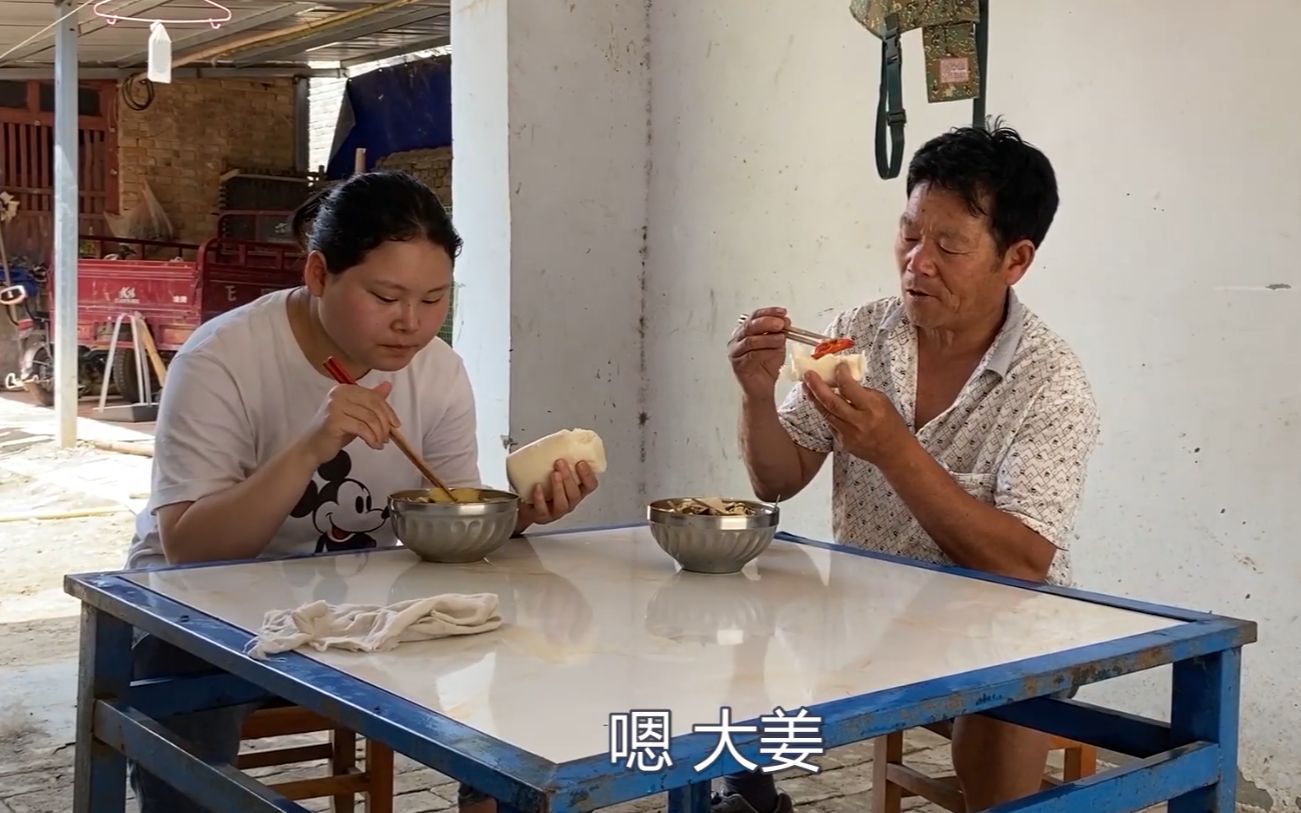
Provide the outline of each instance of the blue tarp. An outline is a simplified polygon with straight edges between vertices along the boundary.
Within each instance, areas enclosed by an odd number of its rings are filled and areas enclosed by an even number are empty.
[[[345,178],[353,172],[355,148],[366,148],[366,169],[372,169],[377,161],[390,154],[416,149],[435,149],[451,145],[451,62],[446,56],[428,59],[376,70],[348,79],[335,140],[335,150],[326,169],[329,179]]]

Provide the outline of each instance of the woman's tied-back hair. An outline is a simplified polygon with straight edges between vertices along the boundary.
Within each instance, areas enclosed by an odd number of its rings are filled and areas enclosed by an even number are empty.
[[[446,250],[453,263],[461,251],[462,241],[437,195],[424,184],[404,171],[381,170],[357,174],[335,184],[321,187],[294,212],[291,227],[303,251],[320,251],[330,273],[341,273],[362,262],[366,254],[384,242],[423,238]]]
[[[973,215],[988,217],[993,237],[1000,253],[1017,241],[1028,239],[1037,247],[1042,243],[1055,216],[1059,200],[1054,170],[1044,153],[1023,140],[1017,132],[995,120],[989,130],[968,127],[954,129],[927,142],[914,155],[907,175],[906,190],[910,196],[916,185],[923,183],[952,192],[962,198]]]

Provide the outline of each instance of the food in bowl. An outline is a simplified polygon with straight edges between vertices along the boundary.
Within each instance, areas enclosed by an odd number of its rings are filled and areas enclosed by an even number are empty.
[[[471,503],[486,503],[510,501],[515,497],[502,492],[468,487],[450,487],[451,494],[435,486],[424,493],[414,494],[410,496],[394,496],[408,502],[431,504]]]
[[[779,522],[779,507],[773,504],[716,497],[679,497],[655,501],[649,504],[647,511],[651,534],[662,550],[688,571],[713,574],[736,573],[765,550],[773,540]]]
[[[664,501],[668,510],[678,513],[707,516],[751,516],[759,513],[760,509],[755,505],[737,500],[727,500],[717,497],[704,497],[700,498],[690,498],[672,499]]]
[[[389,508],[395,535],[400,543],[427,561],[445,563],[462,563],[478,561],[504,545],[513,533],[518,518],[519,498],[510,492],[486,488],[453,489],[457,497],[473,497],[472,501],[454,501],[439,488],[401,491],[390,495]]]

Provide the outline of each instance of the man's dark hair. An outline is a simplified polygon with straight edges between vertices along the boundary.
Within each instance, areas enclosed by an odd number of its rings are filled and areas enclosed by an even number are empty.
[[[919,183],[943,189],[961,196],[974,216],[987,215],[1000,254],[1018,240],[1029,239],[1037,247],[1042,243],[1054,218],[1059,202],[1055,176],[1051,163],[1041,151],[1024,141],[1016,131],[996,124],[989,130],[968,127],[958,128],[930,140],[917,151],[911,160],[905,186],[909,195]]]

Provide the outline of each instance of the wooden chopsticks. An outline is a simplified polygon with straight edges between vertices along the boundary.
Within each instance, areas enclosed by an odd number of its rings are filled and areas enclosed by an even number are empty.
[[[405,438],[395,427],[391,432],[392,440],[428,481],[447,494],[454,501],[459,501],[451,490],[434,474],[414,451]],[[324,362],[323,366],[328,374],[339,383],[353,386],[357,383],[335,359],[332,355]]]

